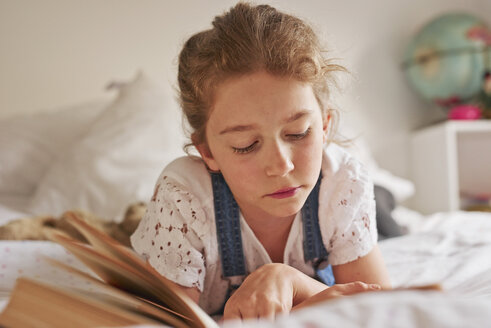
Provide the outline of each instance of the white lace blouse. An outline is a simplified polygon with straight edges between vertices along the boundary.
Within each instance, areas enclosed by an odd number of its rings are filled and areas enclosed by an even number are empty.
[[[188,156],[176,159],[166,167],[158,179],[153,196],[148,206],[147,211],[137,229],[131,237],[132,247],[146,259],[162,275],[178,284],[188,287],[197,287],[201,292],[199,304],[209,315],[221,310],[228,289],[229,281],[222,277],[215,223],[213,196],[210,176],[202,160],[197,157]],[[336,144],[330,144],[324,151],[322,167],[323,174],[319,194],[319,224],[324,245],[329,254],[329,264],[336,265],[347,263],[367,254],[377,242],[373,185],[362,165]],[[311,277],[315,274],[312,265],[304,262],[303,247],[303,229],[300,211],[293,222],[284,251],[283,262],[298,269]],[[263,265],[272,262],[268,254],[242,216],[240,216],[243,248],[247,271],[251,272]]]

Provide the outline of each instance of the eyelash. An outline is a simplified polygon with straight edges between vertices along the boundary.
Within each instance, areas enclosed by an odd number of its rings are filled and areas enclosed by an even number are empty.
[[[240,148],[232,147],[233,148],[233,152],[239,154],[245,154],[251,152],[254,148],[258,141],[255,141],[255,142],[248,146],[244,148]]]
[[[246,147],[242,148],[231,147],[233,148],[233,152],[239,154],[246,154],[254,150],[255,147],[258,142],[257,140],[250,145]],[[300,140],[304,138],[310,134],[311,130],[310,126],[305,132],[298,134],[288,134],[287,137],[288,137],[295,141]]]
[[[304,138],[308,135],[310,134],[311,130],[310,126],[305,132],[298,134],[292,134],[286,135],[289,137],[295,140],[299,140]]]

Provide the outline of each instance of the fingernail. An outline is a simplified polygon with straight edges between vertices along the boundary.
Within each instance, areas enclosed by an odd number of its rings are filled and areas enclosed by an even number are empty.
[[[375,289],[381,289],[381,286],[377,284],[370,284],[370,288]]]

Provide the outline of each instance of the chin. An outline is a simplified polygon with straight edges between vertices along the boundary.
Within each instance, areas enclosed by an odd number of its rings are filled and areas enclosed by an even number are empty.
[[[271,211],[270,209],[271,216],[272,215],[279,218],[284,218],[294,216],[300,211],[301,211],[303,203],[298,205],[296,201],[295,204],[285,204],[278,206]]]

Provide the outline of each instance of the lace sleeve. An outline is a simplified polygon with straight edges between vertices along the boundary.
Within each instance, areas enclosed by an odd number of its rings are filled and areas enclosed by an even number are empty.
[[[355,260],[367,254],[377,242],[377,232],[375,216],[375,205],[373,189],[373,184],[369,178],[368,173],[362,165],[354,159],[350,160],[340,166],[339,170],[321,187],[320,196],[320,202],[325,202],[324,210],[320,214],[320,225],[325,246],[329,254],[329,262],[333,265],[344,264]]]
[[[203,292],[205,268],[203,237],[207,232],[206,215],[198,200],[191,192],[171,178],[164,175],[159,178],[152,198],[145,214],[137,229],[131,237],[132,247],[147,260],[163,276],[185,287],[196,287]]]

